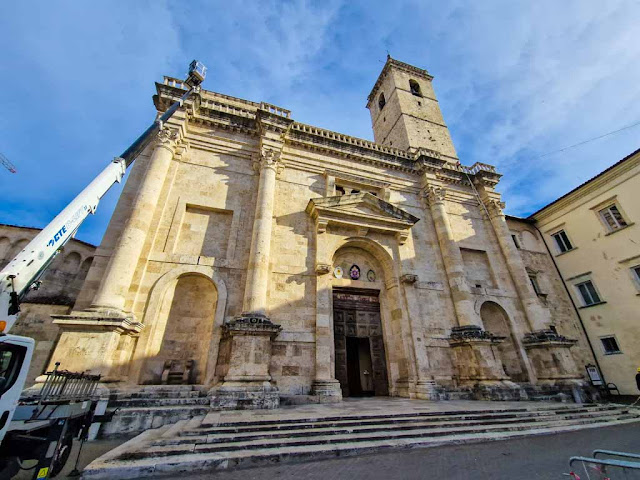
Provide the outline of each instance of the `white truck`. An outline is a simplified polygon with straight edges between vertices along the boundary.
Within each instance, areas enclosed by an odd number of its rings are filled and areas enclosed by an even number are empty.
[[[51,371],[41,396],[24,405],[19,405],[35,345],[34,339],[8,334],[19,316],[21,300],[28,291],[39,286],[39,279],[61,249],[75,234],[86,217],[96,211],[99,201],[114,184],[121,181],[127,169],[153,140],[154,136],[193,93],[198,91],[206,73],[206,67],[195,59],[189,66],[188,78],[184,81],[189,89],[134,142],[121,156],[116,158],[0,272],[0,477],[4,478],[12,465],[33,457],[33,452],[42,452],[34,472],[34,478],[48,478],[59,472],[66,458],[74,435],[87,420],[79,418],[91,413],[90,397],[99,378],[68,372]],[[71,409],[72,404],[81,406]],[[57,405],[48,409],[47,405]]]

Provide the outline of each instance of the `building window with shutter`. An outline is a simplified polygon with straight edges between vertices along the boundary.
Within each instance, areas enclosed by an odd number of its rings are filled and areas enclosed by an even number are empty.
[[[618,354],[622,353],[620,349],[617,341],[614,336],[609,336],[605,337],[600,337],[605,355]]]
[[[603,303],[591,280],[587,280],[586,281],[575,285],[581,297],[584,306],[589,306],[601,303]]]
[[[561,229],[560,231],[552,235],[556,245],[556,247],[559,253],[563,253],[571,250],[574,248],[571,243],[565,231]]]
[[[613,204],[603,209],[599,210],[599,214],[610,233],[611,232],[627,226],[628,224],[622,215],[617,205]]]

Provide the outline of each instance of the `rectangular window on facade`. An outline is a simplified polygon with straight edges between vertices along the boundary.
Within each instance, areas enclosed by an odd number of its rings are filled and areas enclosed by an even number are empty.
[[[566,234],[564,230],[562,230],[552,235],[556,243],[557,249],[561,253],[574,249]]]
[[[640,287],[640,265],[639,265],[632,267],[631,270],[632,275],[639,289]]]
[[[542,293],[541,292],[537,279],[536,275],[532,274],[530,274],[529,277],[534,290],[537,295],[539,295]]]
[[[628,225],[622,216],[617,206],[615,204],[607,207],[599,211],[601,217],[607,226],[610,231],[614,231]]]
[[[618,345],[617,341],[613,335],[608,337],[602,337],[601,340],[605,354],[609,354],[622,353]]]
[[[596,304],[602,302],[591,280],[589,280],[578,284],[577,283],[576,287],[581,295],[584,306],[588,306]]]
[[[516,248],[520,249],[521,247],[518,240],[516,235],[514,234],[511,235],[511,236],[516,247]]]

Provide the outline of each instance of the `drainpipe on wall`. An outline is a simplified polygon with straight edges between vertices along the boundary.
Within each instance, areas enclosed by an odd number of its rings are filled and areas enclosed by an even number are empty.
[[[604,373],[600,365],[594,349],[578,309],[569,290],[552,253],[548,246],[544,236],[535,223],[531,223],[540,235],[547,251],[560,278],[577,316],[581,327],[584,333],[595,363],[602,378],[603,383],[606,389],[607,384]]]

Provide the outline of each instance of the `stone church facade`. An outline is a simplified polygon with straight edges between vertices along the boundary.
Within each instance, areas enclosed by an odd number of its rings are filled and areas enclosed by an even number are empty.
[[[593,362],[582,328],[538,232],[527,221],[505,216],[497,186],[501,175],[484,162],[462,167],[442,116],[428,72],[389,57],[369,97],[375,143],[296,122],[285,109],[204,90],[177,113],[152,146],[135,163],[72,312],[53,317],[61,333],[52,359],[68,370],[91,370],[116,385],[166,384],[173,368],[182,382],[208,386],[214,407],[271,407],[284,395],[310,395],[314,401],[337,401],[351,395],[387,395],[420,398],[518,398],[585,387],[584,365]],[[153,99],[158,110],[163,111],[185,91],[181,81],[166,77]]]

